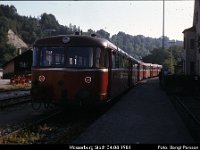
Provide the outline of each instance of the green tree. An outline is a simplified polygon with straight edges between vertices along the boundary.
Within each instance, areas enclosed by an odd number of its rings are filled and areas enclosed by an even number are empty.
[[[180,57],[180,59],[182,58],[183,48],[184,47],[175,45],[171,47],[170,47],[167,49],[157,48],[152,51],[150,55],[143,57],[143,61],[149,63],[153,63],[160,64],[167,68],[172,69],[172,73],[174,70],[174,64],[175,66],[178,62]]]
[[[42,30],[44,31],[50,29],[52,29],[57,30],[59,25],[59,24],[54,15],[45,13],[44,12],[41,16],[40,22]]]
[[[100,36],[102,38],[108,39],[109,41],[110,37],[110,33],[109,33],[102,29],[99,30],[95,33]]]
[[[160,64],[166,67],[170,67],[168,63],[167,63],[169,59],[170,62],[170,53],[167,49],[163,50],[162,48],[155,48],[151,53],[151,54],[146,56],[142,58],[143,61],[147,63],[153,63]]]

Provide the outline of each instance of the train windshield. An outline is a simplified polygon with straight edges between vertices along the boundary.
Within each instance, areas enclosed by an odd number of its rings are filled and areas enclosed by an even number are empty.
[[[48,67],[50,66],[54,67],[55,65],[55,67],[59,66],[63,66],[64,64],[64,48],[62,47],[43,47],[42,49],[41,47],[40,60],[40,66]]]
[[[38,65],[41,67],[59,67],[78,68],[103,68],[108,67],[108,54],[105,50],[98,47],[66,47],[68,48],[60,47],[43,47],[39,48],[35,47],[34,50],[34,61],[33,66],[37,66]],[[39,58],[39,59],[36,58],[40,57]]]
[[[108,67],[108,52],[105,50],[98,47],[68,47],[66,55],[67,55],[66,59],[67,67],[75,67],[92,68],[104,68]]]
[[[67,67],[80,67],[89,68],[93,67],[93,48],[91,47],[69,47],[67,50],[66,57],[66,61]]]

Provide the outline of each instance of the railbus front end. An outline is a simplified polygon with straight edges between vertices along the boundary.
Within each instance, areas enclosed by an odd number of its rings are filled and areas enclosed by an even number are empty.
[[[97,104],[106,101],[108,98],[108,64],[109,66],[108,52],[101,44],[101,42],[96,41],[90,38],[74,36],[70,37],[61,36],[59,37],[52,38],[36,41],[33,52],[32,82],[32,90],[31,88],[32,101],[40,103],[42,102],[47,103],[74,105]]]

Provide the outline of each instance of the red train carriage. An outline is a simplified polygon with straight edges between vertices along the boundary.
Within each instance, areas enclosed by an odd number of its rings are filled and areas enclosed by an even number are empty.
[[[157,64],[157,76],[159,76],[159,74],[162,68],[162,65]]]
[[[128,88],[134,84],[132,80],[131,73],[132,75],[131,61],[131,59],[129,55],[120,49],[119,48],[115,49],[115,48],[110,51],[111,57],[110,56],[111,60],[109,76],[110,74],[110,80],[109,84],[110,88],[109,90],[110,98],[112,98],[118,95]]]
[[[38,103],[42,103],[67,104],[73,104],[84,105],[97,104],[108,101],[118,95],[144,78],[144,71],[143,62],[137,60],[126,53],[107,40],[94,37],[75,35],[77,36],[57,36],[38,40],[34,43],[32,75],[32,87],[31,91],[32,101]],[[147,78],[149,73],[146,73]]]
[[[143,69],[144,67],[143,74],[143,75],[145,79],[150,77],[150,63],[143,63]]]
[[[133,86],[137,84],[137,83],[140,79],[140,75],[139,68],[141,62],[136,59],[132,57],[131,58],[131,64],[130,65],[132,66],[131,75],[131,82]]]
[[[138,79],[141,80],[145,79],[144,78],[144,69],[143,62],[139,61],[138,62],[138,77],[139,75]]]
[[[150,69],[150,71],[151,77],[155,77],[159,75],[160,70],[162,69],[162,65],[155,64],[151,64]]]
[[[132,75],[131,58],[129,55],[118,48],[107,40],[94,37],[82,36],[57,36],[54,37],[37,40],[34,45],[33,56],[32,79],[32,88],[31,93],[33,102],[48,102],[62,104],[62,103],[79,104],[83,104],[98,103],[106,101],[114,97],[133,85]]]
[[[150,75],[151,77],[155,77],[155,74],[156,68],[155,64],[151,64],[150,67]]]

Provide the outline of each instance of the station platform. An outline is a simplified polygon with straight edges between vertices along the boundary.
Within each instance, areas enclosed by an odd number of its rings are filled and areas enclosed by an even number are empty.
[[[185,125],[175,108],[171,102],[168,98],[165,92],[161,90],[159,86],[159,82],[158,78],[153,78],[142,81],[137,87],[133,88],[128,92],[114,105],[104,114],[87,129],[76,139],[71,143],[76,144],[193,144],[195,143]]]

